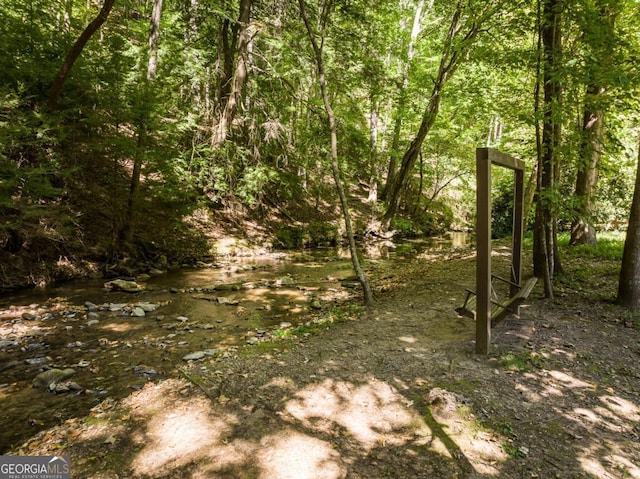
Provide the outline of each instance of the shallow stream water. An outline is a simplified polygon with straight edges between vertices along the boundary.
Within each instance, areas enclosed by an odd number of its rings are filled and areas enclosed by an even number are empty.
[[[355,291],[351,264],[347,250],[319,249],[300,253],[234,259],[196,270],[178,270],[147,279],[141,292],[131,293],[110,291],[104,287],[105,280],[87,280],[70,282],[50,288],[21,291],[0,297],[0,453],[10,450],[41,430],[73,417],[86,415],[93,406],[108,398],[119,399],[142,387],[147,382],[177,375],[186,355],[204,352],[208,355],[224,354],[281,328],[286,328],[307,321],[313,314],[320,314]],[[445,237],[405,242],[396,246],[381,244],[363,251],[366,267],[374,268],[385,262],[399,263],[409,260],[425,249],[447,249],[468,244],[468,234],[453,234]],[[32,381],[39,373],[51,368],[72,368],[77,372],[69,379],[79,386],[81,390],[56,393],[32,387]],[[158,308],[140,317],[131,315],[136,304],[154,304]]]

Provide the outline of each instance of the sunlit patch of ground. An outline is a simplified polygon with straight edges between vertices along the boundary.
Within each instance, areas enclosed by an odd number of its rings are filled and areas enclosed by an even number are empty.
[[[557,312],[553,303],[533,300],[530,308],[522,308],[522,320],[529,323],[526,333],[504,342],[506,335],[495,334],[494,354],[487,357],[473,355],[473,323],[455,316],[451,296],[461,297],[474,269],[469,264],[445,261],[424,266],[414,265],[384,276],[395,297],[357,320],[338,323],[317,335],[299,338],[268,353],[207,360],[187,365],[181,372],[192,382],[174,379],[146,387],[118,404],[96,425],[81,421],[53,430],[51,441],[40,435],[24,448],[32,453],[59,450],[51,447],[57,436],[77,467],[74,479],[101,477],[137,477],[183,479],[396,478],[574,478],[583,477],[640,479],[640,400],[636,365],[640,334],[636,328],[604,324],[599,313],[587,321],[588,307],[581,304],[581,320],[566,320],[566,311]],[[84,430],[94,426],[94,433],[62,434],[62,429]]]

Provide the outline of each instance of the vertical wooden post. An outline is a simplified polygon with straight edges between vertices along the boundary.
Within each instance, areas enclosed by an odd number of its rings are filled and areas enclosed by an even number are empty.
[[[477,258],[476,265],[476,354],[488,354],[491,338],[491,304],[490,300],[491,288],[491,165],[488,148],[478,148],[476,152],[476,194],[477,204],[476,227]]]
[[[522,244],[524,228],[523,208],[524,202],[524,170],[517,168],[514,172],[514,195],[512,241],[512,255],[511,282],[521,286],[522,252]],[[519,288],[511,284],[510,292],[510,296],[517,294]]]

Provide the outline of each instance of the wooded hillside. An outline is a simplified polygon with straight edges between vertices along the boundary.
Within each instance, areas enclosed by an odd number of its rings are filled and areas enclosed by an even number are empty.
[[[595,242],[597,228],[621,228],[627,224],[633,190],[638,130],[639,11],[632,0],[507,2],[484,0],[468,2],[331,0],[315,2],[240,0],[130,0],[80,1],[6,0],[0,6],[0,31],[3,39],[0,72],[0,286],[4,289],[89,274],[125,274],[161,258],[180,265],[213,254],[211,239],[222,232],[248,236],[263,247],[296,247],[341,241],[351,215],[356,240],[370,234],[421,235],[474,227],[474,148],[489,146],[508,152],[527,163],[529,183],[526,208],[537,219],[535,253],[549,268],[536,274],[551,277],[561,266],[552,246],[558,230],[571,229],[573,242]],[[496,171],[494,182],[494,233],[510,233],[511,178]],[[351,214],[339,200],[335,181],[342,182]]]

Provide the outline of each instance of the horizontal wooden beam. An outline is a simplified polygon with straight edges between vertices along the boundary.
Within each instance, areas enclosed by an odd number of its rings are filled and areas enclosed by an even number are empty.
[[[492,148],[478,148],[476,155],[477,159],[489,161],[493,164],[514,170],[521,171],[525,171],[525,166],[524,162],[511,156]]]

